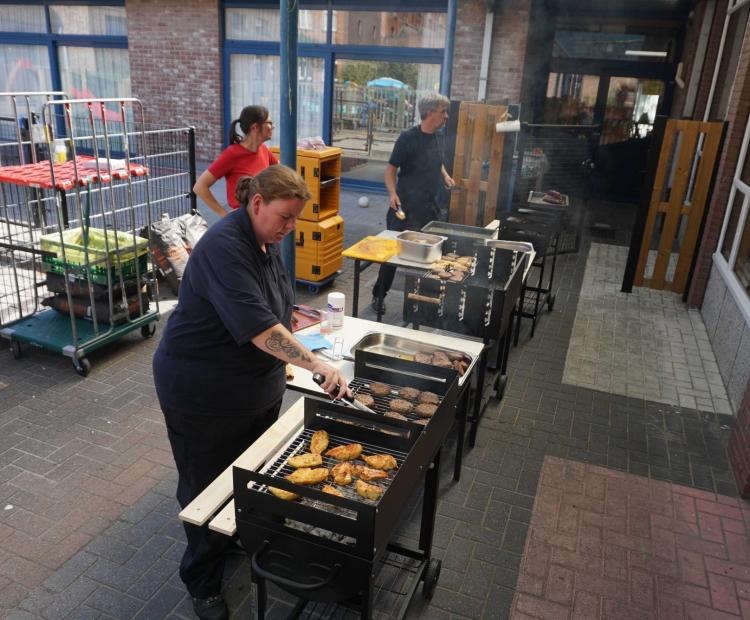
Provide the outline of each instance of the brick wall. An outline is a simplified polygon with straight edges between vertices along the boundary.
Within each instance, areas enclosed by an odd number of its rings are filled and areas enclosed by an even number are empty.
[[[708,211],[704,233],[698,253],[695,270],[688,294],[688,307],[701,307],[711,269],[712,255],[716,250],[726,210],[727,203],[750,108],[750,35],[746,31],[738,65],[735,81],[729,104],[727,119],[729,124],[722,154],[717,178]],[[704,73],[704,78],[711,68],[706,62],[707,69]],[[719,21],[723,24],[723,15]]]
[[[219,0],[126,0],[132,95],[142,100],[148,122],[167,127],[192,126],[196,127],[196,147],[198,160],[212,161],[221,150],[223,128],[226,124],[222,116],[221,54],[219,24]]]
[[[742,497],[750,497],[750,385],[749,383],[742,402],[737,414],[737,418],[730,439],[728,450],[729,462],[735,478],[739,492]]]
[[[531,0],[507,0],[494,17],[492,42],[487,89],[487,101],[499,103],[516,103],[520,101]],[[452,99],[477,101],[486,11],[486,3],[482,0],[460,0],[458,6],[451,92]]]
[[[704,68],[701,74],[699,87],[694,108],[694,119],[702,119],[704,115],[713,75],[714,68],[717,60],[719,47],[725,19],[728,0],[717,0],[704,63]]]

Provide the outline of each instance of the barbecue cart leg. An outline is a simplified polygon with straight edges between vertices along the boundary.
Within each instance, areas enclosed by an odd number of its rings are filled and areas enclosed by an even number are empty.
[[[359,298],[360,278],[360,272],[361,259],[354,259],[354,277],[353,288],[352,311],[352,316],[356,318],[358,317],[358,302]]]
[[[470,403],[470,379],[467,377],[466,385],[456,410],[457,426],[456,455],[455,455],[453,480],[457,482],[460,478],[462,466],[462,457],[465,440],[466,420],[468,415],[468,411]]]
[[[256,577],[255,584],[256,582],[257,611],[257,616],[258,620],[263,620],[265,616],[267,600],[266,581],[265,578],[260,577]]]
[[[469,436],[469,446],[473,447],[476,441],[478,426],[482,411],[483,400],[483,396],[486,378],[487,352],[486,347],[481,356],[480,362],[478,370],[477,383],[475,398],[473,405],[473,411]]]
[[[373,591],[372,584],[369,582],[361,596],[361,609],[360,616],[362,620],[370,620],[372,616],[373,602]]]
[[[430,559],[433,539],[437,501],[439,486],[439,471],[440,465],[441,449],[439,449],[436,454],[426,474],[423,501],[423,506],[420,532],[419,549],[424,552],[428,564]]]
[[[560,242],[560,233],[558,233],[554,241],[554,247],[548,288],[547,299],[548,311],[552,311],[554,305],[555,299],[553,292],[553,285],[558,249]]]

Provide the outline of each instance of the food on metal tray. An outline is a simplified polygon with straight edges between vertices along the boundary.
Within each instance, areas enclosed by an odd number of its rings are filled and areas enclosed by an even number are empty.
[[[383,415],[386,417],[392,418],[404,421],[408,421],[408,418],[401,414],[393,411],[388,411]]]
[[[387,471],[398,467],[396,459],[391,454],[377,454],[373,455],[366,455],[361,458],[371,467],[379,470],[383,470]]]
[[[351,484],[353,472],[353,464],[349,462],[343,462],[334,466],[331,470],[331,475],[335,483],[341,485],[346,485]]]
[[[449,271],[442,270],[437,272],[437,276],[441,279],[450,279],[453,274]]]
[[[413,409],[413,404],[403,399],[398,398],[390,401],[389,405],[390,409],[397,412],[403,414],[408,413]]]
[[[310,452],[317,454],[321,454],[328,447],[329,441],[329,436],[326,430],[319,430],[314,432],[311,438],[310,443]]]
[[[464,274],[460,272],[455,272],[449,279],[449,281],[454,282],[460,282],[464,280],[465,274]]]
[[[326,480],[329,474],[329,470],[326,468],[300,468],[285,477],[287,480],[296,484],[307,485],[317,484]]]
[[[327,456],[342,461],[347,461],[355,459],[361,455],[363,448],[361,444],[357,443],[337,446],[328,450],[325,454]]]
[[[439,404],[440,399],[438,395],[434,393],[428,391],[424,391],[420,394],[419,399],[421,403],[435,404],[435,405]]]
[[[451,361],[464,360],[465,356],[465,354],[457,351],[444,351],[445,354]]]
[[[387,473],[382,470],[373,468],[358,464],[353,465],[353,475],[358,478],[364,480],[369,481],[387,478]]]
[[[420,393],[419,389],[408,387],[403,387],[398,390],[398,395],[404,399],[413,400],[417,399]]]
[[[366,406],[372,408],[375,403],[374,399],[371,395],[364,393],[359,393],[355,395],[355,399],[362,404]]]
[[[424,353],[420,352],[415,355],[415,361],[419,363],[432,364],[432,355],[428,353]]]
[[[382,493],[382,490],[379,486],[370,484],[362,480],[356,480],[356,489],[358,494],[362,497],[366,499],[374,500],[379,499]]]
[[[268,489],[273,495],[280,499],[290,501],[298,499],[300,495],[275,487],[269,486]]]
[[[321,490],[325,493],[333,495],[340,497],[344,497],[344,495],[340,490],[335,487],[331,485],[324,485]]]
[[[415,407],[414,412],[418,415],[424,417],[430,417],[434,414],[437,409],[437,405],[426,403],[421,403]]]
[[[432,361],[432,365],[443,368],[453,368],[452,362],[446,357],[437,356],[433,356]]]
[[[457,370],[459,374],[459,376],[463,376],[468,368],[468,363],[462,360],[456,360],[452,362],[453,368]]]
[[[388,385],[381,383],[375,382],[370,385],[370,392],[375,396],[381,397],[389,395],[391,393],[391,389]]]
[[[288,460],[288,464],[295,469],[304,468],[316,467],[322,464],[322,458],[320,454],[308,453],[294,455]]]

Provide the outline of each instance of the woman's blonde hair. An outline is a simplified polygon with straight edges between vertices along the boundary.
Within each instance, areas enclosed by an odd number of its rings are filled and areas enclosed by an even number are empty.
[[[235,191],[235,198],[241,206],[245,207],[255,194],[260,194],[266,203],[279,199],[300,199],[306,202],[311,198],[311,194],[302,177],[289,167],[282,165],[273,165],[263,170],[253,177],[248,176],[242,177],[238,180]]]

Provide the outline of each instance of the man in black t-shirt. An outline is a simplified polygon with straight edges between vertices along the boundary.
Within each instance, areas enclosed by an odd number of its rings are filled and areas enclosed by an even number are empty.
[[[419,230],[428,222],[439,218],[440,213],[436,198],[442,184],[447,190],[456,185],[444,167],[443,156],[444,137],[437,135],[448,119],[449,98],[436,93],[426,94],[417,104],[421,120],[420,124],[401,133],[395,144],[386,168],[385,183],[389,196],[389,209],[387,215],[387,229],[392,230]],[[373,291],[372,308],[376,313],[385,314],[383,301],[392,284],[395,274],[395,267],[382,264]]]

